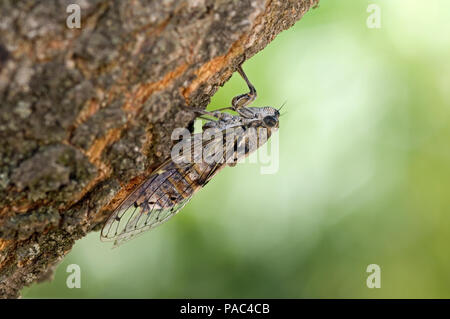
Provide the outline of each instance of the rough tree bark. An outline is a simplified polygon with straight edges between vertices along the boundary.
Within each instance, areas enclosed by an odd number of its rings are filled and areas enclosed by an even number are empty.
[[[238,64],[262,49],[281,31],[290,27],[319,0],[239,0],[172,0],[166,1],[136,0],[132,1],[104,0],[2,1],[0,5],[0,297],[17,297],[21,288],[34,282],[50,278],[55,266],[70,250],[75,241],[93,230],[98,230],[114,207],[140,182],[170,154],[170,132],[176,127],[187,127],[195,116],[187,110],[190,106],[205,108],[217,88],[229,79]],[[81,29],[70,29],[66,26],[67,6],[71,3],[79,3],[81,10]]]

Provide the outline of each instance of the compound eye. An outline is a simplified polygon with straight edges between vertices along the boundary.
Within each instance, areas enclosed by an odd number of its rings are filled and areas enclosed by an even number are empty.
[[[263,118],[263,120],[264,124],[268,127],[275,127],[277,123],[277,119],[273,116],[267,116]]]

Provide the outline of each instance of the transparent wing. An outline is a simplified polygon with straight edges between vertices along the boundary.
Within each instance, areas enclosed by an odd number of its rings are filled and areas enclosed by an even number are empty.
[[[141,184],[117,207],[103,227],[101,234],[101,239],[105,241],[114,241],[114,246],[117,246],[133,238],[147,230],[151,229],[163,223],[168,220],[183,208],[192,197],[194,193],[206,184],[224,165],[220,163],[208,164],[203,162],[176,164],[172,160],[168,160],[155,171],[146,181]],[[193,142],[193,147],[198,142]],[[210,143],[218,143],[213,141]]]

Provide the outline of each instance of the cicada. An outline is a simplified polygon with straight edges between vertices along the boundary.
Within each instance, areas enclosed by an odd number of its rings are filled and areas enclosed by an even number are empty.
[[[101,233],[101,239],[105,241],[114,241],[115,247],[134,237],[165,222],[178,213],[193,196],[196,192],[206,185],[216,174],[226,166],[232,166],[264,144],[274,131],[278,129],[280,116],[279,109],[267,106],[263,107],[250,107],[249,104],[253,102],[257,95],[255,88],[248,79],[240,65],[237,70],[248,86],[249,92],[237,96],[232,99],[231,106],[211,112],[197,109],[198,117],[208,121],[203,125],[201,133],[192,134],[178,145],[178,149],[189,150],[181,154],[176,152],[159,167],[126,198],[119,205],[111,215],[103,227]],[[226,110],[235,111],[237,115],[229,114]],[[204,138],[207,131],[213,138]]]

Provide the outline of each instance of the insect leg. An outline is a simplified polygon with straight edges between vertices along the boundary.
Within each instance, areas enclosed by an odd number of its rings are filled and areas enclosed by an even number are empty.
[[[221,112],[222,110],[227,109],[232,109],[230,108],[222,108],[224,109],[220,109],[212,111],[201,110],[197,110],[195,111],[202,115],[199,115],[196,117],[202,119],[209,121],[224,120],[230,120],[231,116],[230,114],[225,112]],[[206,115],[215,118],[214,120],[204,117],[203,115]]]
[[[202,109],[191,107],[190,106],[189,110],[200,115],[196,116],[199,117],[202,115],[206,115],[217,118],[217,114],[216,114],[213,112],[207,111]]]
[[[237,70],[248,86],[249,90],[249,92],[247,93],[241,94],[233,98],[231,103],[232,107],[235,111],[240,108],[248,106],[251,103],[256,99],[257,95],[256,89],[255,88],[249,80],[243,70],[241,65],[239,65]]]

